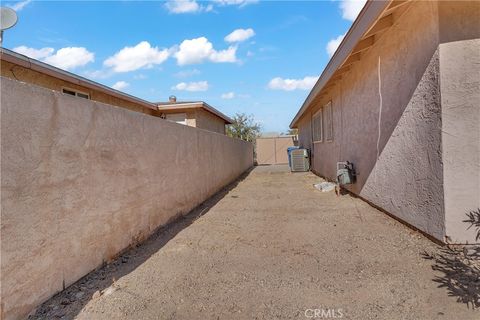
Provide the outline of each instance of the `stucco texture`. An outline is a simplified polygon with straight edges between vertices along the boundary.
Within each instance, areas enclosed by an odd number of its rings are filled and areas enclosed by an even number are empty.
[[[160,117],[163,115],[176,114],[185,114],[186,119],[186,123],[187,125],[192,127],[196,127],[196,118],[195,111],[197,111],[193,108],[189,108],[191,109],[180,110],[182,111],[170,110],[158,110],[153,112],[153,115]]]
[[[336,175],[336,161],[353,161],[358,173],[356,184],[346,186],[346,188],[407,222],[439,239],[444,239],[444,222],[441,160],[438,150],[440,146],[440,131],[434,129],[440,125],[438,90],[438,61],[436,50],[438,42],[437,5],[432,2],[416,2],[391,29],[384,34],[325,99],[312,109],[311,115],[328,101],[332,101],[334,142],[313,143],[313,156],[312,163],[314,171],[333,180]],[[382,96],[382,109],[380,115],[380,104],[379,85]],[[415,32],[418,28],[422,29],[421,33]]]
[[[24,82],[31,83],[46,88],[62,92],[62,88],[74,89],[89,94],[91,100],[122,107],[127,109],[152,115],[154,114],[155,110],[148,108],[136,103],[119,98],[113,96],[99,91],[87,88],[77,84],[62,80],[40,72],[33,70],[2,60],[0,64],[0,72],[1,76],[6,77]]]
[[[13,319],[24,316],[40,303],[133,244],[143,239],[160,226],[195,207],[253,165],[253,144],[222,135],[169,122],[159,118],[96,102],[74,97],[2,77],[1,84],[1,309],[2,319]]]
[[[441,95],[440,75],[444,58],[439,58],[439,44],[446,39],[480,37],[480,32],[476,32],[478,24],[478,3],[466,2],[457,3],[454,10],[449,10],[451,3],[419,1],[410,3],[408,8],[361,58],[332,90],[314,104],[298,123],[300,143],[312,149],[312,167],[315,172],[332,180],[336,177],[336,161],[352,161],[357,169],[357,183],[345,186],[347,189],[413,226],[441,241],[448,242],[447,235],[463,242],[467,236],[472,242],[471,234],[466,235],[465,228],[451,229],[453,233],[446,234],[446,221],[449,211],[445,209],[447,193],[444,189],[444,174],[442,148],[442,139],[446,135],[442,133],[443,99]],[[334,142],[311,143],[311,116],[328,101],[332,101]],[[478,79],[478,72],[473,68],[463,67],[457,74],[465,72],[469,80]],[[463,121],[465,132],[479,131],[473,128],[474,121]],[[470,196],[478,189],[458,185],[464,182],[457,182],[457,186]],[[478,172],[478,166],[474,169],[474,157],[470,156],[470,165],[465,172]],[[470,138],[466,144],[478,143],[478,138]],[[478,148],[463,152],[476,154]],[[477,97],[472,94],[467,99],[471,102]],[[470,10],[477,14],[461,14]]]
[[[222,134],[225,134],[225,121],[219,117],[209,112],[202,109],[196,109],[195,113],[196,121],[196,127],[198,128],[215,132]]]
[[[442,140],[445,202],[446,222],[446,235],[450,242],[475,243],[476,229],[462,221],[466,219],[466,213],[478,210],[480,206],[480,39],[474,40],[457,41],[441,44],[439,49],[440,57],[440,75],[442,110]]]
[[[188,126],[194,127],[222,134],[225,134],[225,120],[209,112],[197,107],[198,108],[190,108],[175,110],[163,110],[161,109],[152,113],[156,116],[160,116],[163,114],[186,114],[186,122]]]

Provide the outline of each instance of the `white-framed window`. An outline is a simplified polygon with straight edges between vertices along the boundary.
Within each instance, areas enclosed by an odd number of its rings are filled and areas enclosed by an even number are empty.
[[[332,104],[330,100],[323,108],[325,121],[324,120],[325,132],[325,141],[329,142],[333,141],[334,136],[333,133],[333,117]]]
[[[312,117],[312,134],[313,142],[322,142],[323,140],[323,116],[322,109],[319,109]]]
[[[78,97],[86,99],[90,99],[90,97],[88,93],[82,92],[74,89],[63,87],[62,89],[62,93]]]
[[[174,122],[185,125],[187,124],[186,119],[186,113],[175,113],[173,114],[167,114],[166,116],[166,120]]]

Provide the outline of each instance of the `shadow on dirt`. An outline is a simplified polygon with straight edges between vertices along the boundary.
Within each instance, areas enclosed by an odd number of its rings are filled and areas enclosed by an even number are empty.
[[[91,272],[64,290],[58,293],[37,308],[35,312],[28,317],[28,319],[74,319],[91,299],[101,295],[109,288],[115,286],[115,281],[120,278],[130,273],[163,247],[180,232],[189,226],[197,219],[204,215],[242,181],[249,175],[253,168],[243,174],[235,181],[228,185],[184,216],[180,216],[172,222],[158,229],[148,238],[144,241],[126,250],[110,263],[106,264]]]
[[[439,287],[448,289],[448,295],[457,298],[457,302],[466,304],[468,308],[480,308],[480,246],[466,246],[462,248],[452,247],[445,247],[441,249],[439,253],[430,254],[426,252],[422,253],[423,258],[433,261],[432,269],[443,274],[435,277],[433,281],[439,284]],[[471,224],[468,228],[475,227],[477,232],[476,240],[480,239],[480,209],[467,213],[467,220],[462,221]]]
[[[433,261],[432,269],[443,274],[436,277],[432,280],[440,285],[437,286],[448,290],[448,295],[457,298],[457,302],[466,304],[468,308],[476,308],[480,307],[480,248],[468,249],[463,250],[448,248],[442,248],[439,253],[433,254],[423,253],[424,258]]]

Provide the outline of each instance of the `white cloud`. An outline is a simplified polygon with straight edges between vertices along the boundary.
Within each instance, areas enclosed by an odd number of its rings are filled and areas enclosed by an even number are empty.
[[[31,58],[39,60],[45,58],[49,56],[54,52],[54,48],[47,47],[39,49],[30,48],[25,46],[21,46],[13,48],[13,51],[27,56]]]
[[[237,47],[232,46],[225,50],[217,51],[214,49],[212,43],[208,41],[208,39],[204,37],[200,37],[195,39],[185,40],[181,43],[178,50],[174,55],[177,60],[178,65],[184,65],[200,63],[204,62],[206,60],[219,63],[222,62],[237,62],[236,53]]]
[[[104,61],[104,65],[112,68],[116,72],[127,72],[137,70],[143,68],[149,68],[155,65],[163,63],[169,57],[170,53],[168,49],[160,49],[157,47],[152,47],[149,42],[143,41],[133,47],[125,47]]]
[[[56,53],[45,58],[44,61],[45,62],[66,70],[74,69],[74,68],[82,66],[94,61],[94,54],[83,47],[68,47],[59,49]]]
[[[183,70],[178,72],[174,74],[175,77],[180,78],[186,78],[191,77],[197,75],[198,75],[201,73],[200,70],[196,69],[191,69],[193,70]]]
[[[342,17],[347,20],[354,21],[358,15],[365,4],[367,0],[341,0],[340,3],[340,7],[342,11]]]
[[[254,30],[251,28],[247,28],[249,29],[237,29],[232,32],[224,38],[224,40],[230,43],[235,42],[241,42],[246,40],[254,36],[255,34]]]
[[[227,92],[229,93],[225,93],[221,95],[221,98],[224,99],[231,99],[235,98],[235,93],[233,92]]]
[[[16,11],[20,11],[32,1],[33,0],[26,0],[24,1],[16,2],[15,4],[9,5],[9,7]]]
[[[191,82],[187,83],[183,82],[179,83],[171,88],[172,90],[189,91],[193,92],[202,91],[207,91],[209,87],[209,85],[207,81],[201,81],[197,82]]]
[[[214,2],[218,4],[223,6],[228,5],[238,5],[239,7],[243,7],[249,4],[259,3],[259,0],[214,0]]]
[[[237,61],[236,57],[236,53],[237,47],[231,45],[228,49],[219,51],[213,50],[209,58],[212,62],[219,63],[232,63]]]
[[[205,8],[204,6],[204,10],[205,12],[209,12],[213,11],[214,7],[212,4],[207,5]]]
[[[127,82],[123,81],[119,81],[117,82],[111,86],[113,89],[120,90],[127,88],[130,84]]]
[[[165,6],[170,13],[178,14],[187,13],[193,13],[198,12],[202,10],[202,7],[195,1],[197,0],[170,0],[165,3]]]
[[[183,65],[203,62],[204,60],[208,58],[213,50],[213,44],[204,37],[200,37],[200,38],[188,40],[184,40],[180,45],[179,50],[175,54],[175,56],[179,65]]]
[[[345,35],[346,34],[341,34],[343,35],[339,35],[338,37],[331,40],[327,43],[326,50],[330,58],[331,57],[334,55],[334,54],[336,50],[342,41]]]
[[[206,5],[200,5],[197,0],[168,0],[164,6],[170,13],[175,14],[197,13],[204,12],[210,12],[214,11],[214,4],[218,6],[237,5],[235,6],[243,7],[249,4],[256,3],[260,0],[215,0],[211,3]]]
[[[268,87],[269,89],[276,90],[292,91],[295,90],[310,90],[315,84],[318,79],[318,76],[308,76],[302,79],[285,79],[278,77],[274,78],[269,82]]]
[[[68,47],[62,48],[56,51],[52,48],[47,47],[39,49],[31,48],[24,46],[20,46],[13,49],[15,51],[19,53],[55,66],[62,69],[67,70],[82,66],[94,61],[94,54],[83,47]]]

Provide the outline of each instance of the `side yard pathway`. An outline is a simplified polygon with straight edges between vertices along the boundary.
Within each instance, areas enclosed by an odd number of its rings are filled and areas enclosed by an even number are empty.
[[[287,166],[267,166],[256,168],[233,188],[215,197],[191,214],[158,233],[141,246],[131,250],[114,262],[88,276],[45,303],[32,318],[101,319],[311,319],[316,309],[342,314],[344,319],[480,319],[480,313],[448,294],[448,288],[441,288],[433,279],[444,274],[431,269],[436,260],[426,259],[424,253],[441,254],[443,249],[360,200],[347,195],[337,197],[334,192],[321,193],[311,186],[322,179],[310,173],[289,173]]]

